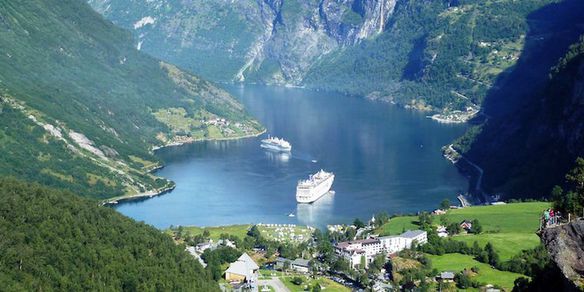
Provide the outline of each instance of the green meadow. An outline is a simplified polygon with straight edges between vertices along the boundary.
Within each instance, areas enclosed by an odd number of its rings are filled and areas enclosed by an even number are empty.
[[[446,271],[459,272],[465,269],[469,270],[473,267],[478,267],[478,273],[470,278],[477,280],[479,283],[496,285],[510,291],[513,287],[515,279],[519,277],[526,277],[523,275],[505,271],[501,271],[490,267],[490,265],[474,260],[472,256],[459,254],[446,254],[441,256],[429,255],[428,256],[432,262],[432,266],[441,272]]]

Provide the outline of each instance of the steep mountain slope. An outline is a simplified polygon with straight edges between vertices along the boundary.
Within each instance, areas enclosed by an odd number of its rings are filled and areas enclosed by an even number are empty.
[[[464,152],[473,161],[484,169],[483,185],[487,191],[494,193],[503,193],[508,197],[517,197],[530,196],[539,197],[548,195],[555,184],[562,184],[565,173],[572,167],[576,157],[584,155],[584,139],[582,135],[584,128],[584,48],[584,39],[578,37],[584,33],[584,1],[566,1],[543,9],[532,15],[532,21],[540,23],[539,28],[531,31],[538,41],[528,43],[516,68],[491,91],[485,103],[485,111],[490,117],[484,125],[476,128],[460,140],[457,147]]]
[[[154,228],[125,217],[110,208],[98,206],[97,202],[79,197],[71,193],[23,183],[9,179],[0,179],[0,250],[0,286],[3,291],[181,291],[218,291],[218,286],[209,277],[200,264],[184,251],[182,246],[176,246],[172,239]]]
[[[190,1],[86,0],[98,11],[117,24],[134,31],[138,47],[146,52],[214,80],[296,85],[317,89],[334,90],[414,106],[420,109],[465,109],[470,106],[480,105],[486,92],[500,72],[514,65],[525,39],[527,27],[526,17],[530,12],[555,1],[551,0],[502,1],[484,0],[428,1],[398,0],[320,0]]]
[[[0,127],[0,174],[11,175],[73,190],[80,194],[96,197],[106,197],[160,190],[170,186],[170,182],[146,173],[160,164],[150,151],[152,147],[177,142],[209,138],[218,138],[256,134],[262,128],[247,115],[240,104],[227,93],[206,82],[139,52],[134,47],[131,35],[105,20],[82,1],[74,0],[59,1],[55,0],[13,1],[2,0],[0,4]],[[217,118],[224,118],[235,123],[218,128],[205,122]]]
[[[228,0],[210,1],[199,0],[186,1],[88,0],[95,9],[123,27],[134,29],[138,38],[138,47],[154,55],[182,66],[206,77],[221,81],[244,80],[286,83],[298,83],[312,62],[329,51],[359,42],[382,31],[385,21],[392,12],[395,5],[395,0],[339,1],[258,0],[252,1],[232,1]]]

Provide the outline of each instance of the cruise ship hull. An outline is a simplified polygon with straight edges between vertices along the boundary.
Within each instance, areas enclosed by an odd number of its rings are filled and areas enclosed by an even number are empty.
[[[296,195],[296,199],[298,203],[310,204],[316,201],[329,192],[331,188],[334,181],[334,174],[331,174],[329,177],[316,186],[309,188],[305,188],[297,187]]]
[[[281,152],[289,152],[291,151],[291,147],[289,148],[281,147],[281,146],[264,143],[263,142],[260,146],[263,148],[274,151]]]

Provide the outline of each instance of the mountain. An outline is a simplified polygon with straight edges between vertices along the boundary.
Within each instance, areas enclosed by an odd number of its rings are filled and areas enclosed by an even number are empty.
[[[543,8],[530,16],[529,23],[538,23],[530,31],[532,41],[527,43],[516,67],[490,91],[484,105],[484,112],[488,117],[486,122],[474,128],[457,142],[456,147],[472,161],[484,169],[483,186],[487,192],[504,194],[506,198],[519,197],[546,197],[551,191],[553,186],[563,184],[565,174],[572,168],[577,157],[584,156],[584,139],[582,135],[584,128],[584,37],[584,1],[564,1]]]
[[[0,242],[0,285],[3,291],[123,291],[218,291],[218,286],[209,276],[200,264],[185,251],[183,246],[177,246],[170,237],[143,223],[138,223],[107,207],[99,207],[96,201],[83,198],[72,193],[24,183],[11,179],[0,179],[0,231],[2,235]]]
[[[15,1],[1,0],[0,5],[0,127],[0,173],[71,190],[81,195],[102,198],[147,192],[155,193],[172,186],[172,182],[147,173],[161,164],[151,151],[153,147],[201,139],[217,139],[258,134],[262,127],[246,113],[242,106],[229,94],[210,83],[142,53],[135,49],[131,34],[115,26],[94,11],[81,0],[47,0]],[[230,126],[217,126],[209,122],[224,118]]]
[[[390,101],[424,110],[446,111],[479,106],[498,74],[513,66],[521,53],[528,27],[527,16],[532,12],[554,1],[550,0],[503,1],[483,0],[420,1],[410,0],[323,0],[303,1],[297,0],[211,1],[193,0],[189,1],[87,0],[96,10],[115,23],[134,32],[137,48],[215,81],[229,82],[233,81],[301,86],[319,90],[332,90],[381,100]]]

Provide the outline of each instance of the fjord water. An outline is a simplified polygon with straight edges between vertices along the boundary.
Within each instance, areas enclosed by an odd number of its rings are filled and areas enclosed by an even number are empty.
[[[376,212],[407,213],[435,208],[444,197],[454,201],[457,193],[467,189],[468,182],[451,163],[442,157],[440,148],[465,132],[465,126],[439,124],[425,117],[423,113],[401,109],[391,105],[333,93],[316,92],[300,89],[257,86],[244,86],[229,89],[267,129],[267,134],[260,137],[228,141],[210,141],[163,149],[157,153],[167,166],[156,174],[176,181],[176,189],[168,194],[139,202],[123,203],[116,207],[121,213],[161,228],[173,225],[189,225],[208,226],[250,223],[293,223],[322,227],[327,224],[350,223],[356,217],[367,219]],[[295,189],[298,180],[306,178],[320,169],[335,172],[336,178],[332,188],[336,191],[309,205],[296,204]],[[291,155],[278,154],[259,148],[260,140],[269,134],[285,138],[293,147]]]

